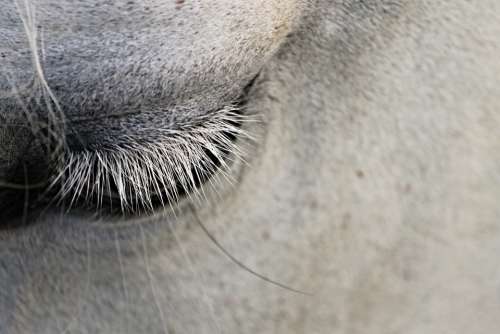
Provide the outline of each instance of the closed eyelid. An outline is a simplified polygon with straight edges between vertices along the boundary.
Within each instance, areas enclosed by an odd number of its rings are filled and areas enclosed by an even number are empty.
[[[58,167],[58,171],[51,182],[51,189],[55,190],[60,201],[66,200],[69,206],[82,201],[93,204],[96,208],[102,208],[104,202],[114,202],[122,213],[152,212],[157,205],[163,206],[175,203],[181,195],[196,191],[197,187],[219,169],[223,174],[229,168],[227,158],[230,153],[233,159],[242,159],[242,153],[237,145],[236,138],[248,137],[246,132],[241,128],[241,124],[251,119],[233,108],[226,108],[208,116],[203,116],[196,120],[191,120],[191,126],[185,125],[181,131],[166,130],[157,142],[141,142],[131,139],[126,144],[114,145],[98,150],[85,150],[68,154]]]

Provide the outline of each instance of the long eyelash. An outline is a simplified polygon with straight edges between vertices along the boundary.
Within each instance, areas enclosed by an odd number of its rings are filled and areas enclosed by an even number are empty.
[[[226,174],[229,168],[228,157],[239,160],[243,159],[243,152],[236,143],[238,138],[252,138],[240,125],[252,120],[252,116],[244,115],[235,107],[227,107],[216,112],[201,116],[179,125],[175,130],[167,129],[162,130],[158,140],[154,142],[140,143],[131,137],[124,140],[127,144],[121,144],[96,151],[68,152],[58,168],[58,172],[51,182],[50,189],[57,189],[56,198],[60,201],[69,201],[69,208],[76,202],[81,201],[96,203],[98,207],[102,207],[104,199],[113,197],[119,201],[121,212],[153,211],[155,202],[159,201],[162,206],[169,205],[177,200],[181,193],[187,194],[197,190],[200,180],[209,177],[216,169]]]

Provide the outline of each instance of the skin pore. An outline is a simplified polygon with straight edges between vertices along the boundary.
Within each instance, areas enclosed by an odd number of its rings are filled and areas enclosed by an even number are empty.
[[[134,1],[0,0],[0,125],[0,178],[0,207],[7,215],[0,230],[0,333],[493,333],[500,328],[498,317],[500,272],[497,267],[500,170],[499,97],[500,5],[494,0],[473,3],[463,0],[418,1],[290,0]],[[139,144],[140,152],[162,141],[166,129],[188,139],[179,124],[213,124],[214,117],[235,106],[243,120],[223,123],[214,133],[222,136],[230,124],[245,135],[230,138],[224,173],[218,168],[202,186],[161,208],[134,215],[97,213],[95,204],[66,206],[48,201],[35,204],[43,190],[13,188],[46,167],[48,153],[77,154]],[[307,294],[294,292],[261,279],[248,270]],[[13,197],[21,204],[19,210],[7,202]],[[189,160],[186,153],[175,155],[175,161]],[[146,155],[161,162],[164,154]],[[221,137],[210,137],[209,143],[220,143]],[[123,165],[141,168],[141,161]],[[36,180],[52,177],[43,173]],[[191,157],[204,154],[200,148]]]

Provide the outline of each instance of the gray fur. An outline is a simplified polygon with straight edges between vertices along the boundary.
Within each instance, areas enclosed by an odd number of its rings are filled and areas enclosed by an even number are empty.
[[[139,110],[144,112],[115,126],[106,122],[82,123],[80,130],[92,130],[88,137],[139,132],[146,126],[171,126],[178,110],[189,110],[186,119],[226,107],[257,72],[262,71],[249,97],[247,112],[260,115],[264,122],[245,125],[245,131],[258,139],[254,142],[241,141],[248,165],[236,162],[229,172],[237,181],[206,188],[203,200],[184,198],[174,208],[140,218],[122,219],[112,222],[84,210],[65,212],[50,207],[28,227],[0,232],[0,333],[431,333],[496,333],[500,328],[499,269],[500,121],[500,3],[495,0],[372,1],[336,0],[284,1],[147,1],[128,6],[125,2],[38,0],[32,2],[41,29],[39,45],[44,78],[67,118]],[[17,100],[33,76],[33,55],[12,0],[0,0],[0,37],[4,78],[0,78],[2,114],[13,122],[23,110]],[[225,258],[196,222],[200,221],[234,257],[263,275],[314,295],[307,296],[280,289],[250,274]],[[0,130],[0,145],[10,145],[10,161],[21,155],[13,147],[22,147],[22,138],[12,139],[11,130]],[[283,27],[275,36],[274,27]],[[40,113],[48,109],[32,107]]]

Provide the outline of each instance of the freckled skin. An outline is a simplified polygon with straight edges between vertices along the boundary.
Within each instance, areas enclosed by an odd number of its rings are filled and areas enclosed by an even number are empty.
[[[82,208],[61,213],[55,206],[27,217],[30,224],[14,230],[0,229],[0,333],[9,333],[479,333],[495,333],[500,329],[498,287],[500,164],[500,64],[500,6],[496,0],[389,1],[314,0],[310,1],[96,1],[32,0],[43,41],[42,72],[68,118],[138,110],[142,113],[120,119],[120,128],[110,120],[80,124],[90,138],[118,141],[123,131],[147,137],[149,129],[216,109],[237,97],[252,78],[260,73],[248,96],[247,113],[260,115],[262,122],[246,126],[257,140],[243,143],[248,164],[236,163],[230,171],[236,182],[207,186],[204,200],[186,199],[153,217],[97,218]],[[9,123],[23,112],[11,93],[12,86],[23,88],[33,73],[33,59],[13,1],[0,0],[0,113]],[[0,129],[0,146],[10,154],[0,169],[5,179],[18,160],[37,153],[20,153],[26,139],[14,137],[9,126]],[[199,221],[231,255],[257,272],[313,296],[292,293],[257,278],[228,259],[206,235]],[[0,199],[9,192],[1,188]]]

